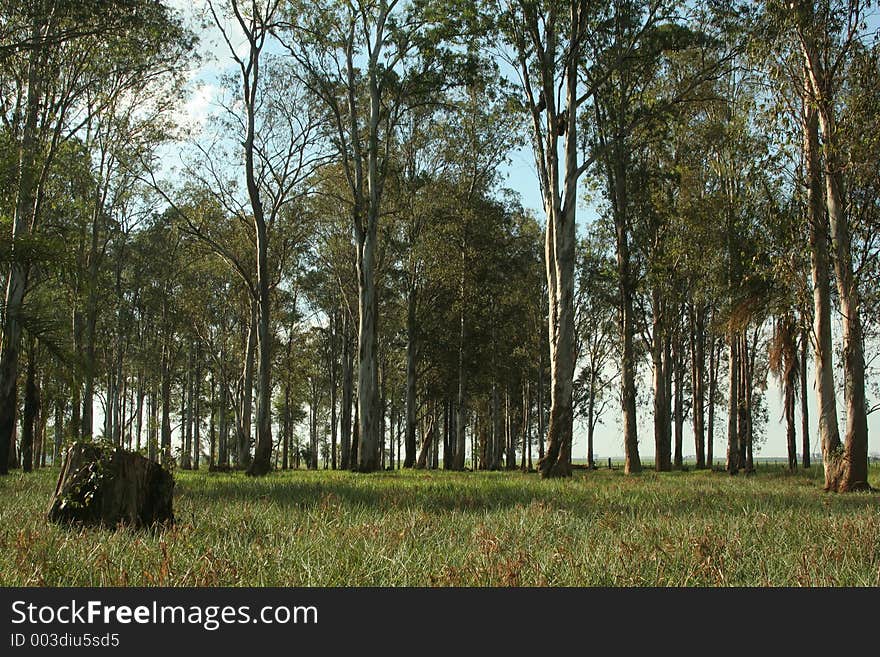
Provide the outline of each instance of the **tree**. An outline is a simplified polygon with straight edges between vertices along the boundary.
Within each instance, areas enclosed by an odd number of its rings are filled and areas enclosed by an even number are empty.
[[[446,57],[429,18],[418,4],[406,6],[397,0],[355,0],[343,3],[291,3],[280,39],[298,67],[298,74],[323,109],[328,125],[332,126],[329,137],[334,146],[347,183],[358,274],[358,358],[357,377],[358,431],[357,470],[370,473],[380,467],[380,414],[376,275],[380,218],[395,140],[396,129],[409,107],[429,100],[442,86],[440,68]]]
[[[76,2],[59,4],[40,1],[25,4],[25,11],[13,11],[4,28],[16,35],[11,40],[13,53],[3,59],[3,65],[25,73],[10,76],[19,83],[12,105],[4,105],[5,119],[16,137],[18,152],[18,170],[12,227],[13,245],[37,232],[48,173],[60,146],[77,135],[87,122],[118,96],[112,92],[101,96],[103,102],[87,103],[88,99],[108,80],[125,78],[130,82],[145,69],[152,71],[179,60],[192,42],[178,22],[162,5],[144,0],[128,4],[123,12],[112,3],[103,3],[99,6]],[[7,277],[3,334],[0,346],[0,473],[6,473],[7,456],[15,422],[17,375],[21,333],[21,311],[28,288],[30,264],[22,258],[13,258]],[[75,27],[82,20],[88,24],[87,28]]]
[[[614,262],[604,247],[606,239],[601,233],[601,228],[597,227],[592,235],[581,242],[581,255],[578,260],[577,279],[576,314],[578,363],[581,369],[574,382],[574,396],[577,415],[583,417],[587,426],[587,463],[589,468],[595,467],[593,446],[595,431],[611,401],[608,393],[618,375],[613,360],[616,349],[616,294]]]
[[[591,94],[584,94],[579,86],[581,58],[587,45],[587,33],[593,10],[592,5],[584,0],[566,2],[549,1],[538,3],[501,2],[493,9],[499,20],[502,39],[512,50],[510,61],[516,71],[525,99],[525,109],[530,118],[531,140],[547,219],[545,233],[545,260],[549,305],[548,340],[550,351],[550,415],[544,456],[537,466],[543,477],[569,476],[574,413],[573,404],[573,384],[575,368],[574,284],[577,189],[579,177],[592,165],[592,158],[581,159],[579,133],[579,108]]]

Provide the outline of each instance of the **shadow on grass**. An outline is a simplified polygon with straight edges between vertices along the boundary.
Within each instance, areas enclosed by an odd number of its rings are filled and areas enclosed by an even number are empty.
[[[737,480],[720,473],[698,476],[681,473],[627,477],[621,474],[599,477],[588,473],[560,483],[541,482],[536,475],[513,473],[376,473],[367,475],[342,472],[325,473],[291,471],[255,480],[238,474],[210,475],[203,480],[192,477],[179,481],[176,497],[184,497],[197,506],[228,502],[251,503],[269,502],[283,509],[309,509],[339,507],[376,509],[386,511],[405,509],[440,514],[456,511],[473,513],[533,505],[559,510],[582,519],[610,513],[634,518],[648,514],[678,517],[691,517],[706,514],[741,515],[745,513],[817,510],[842,515],[876,507],[880,495],[861,493],[840,495],[824,493],[810,477],[785,473],[766,473],[768,489],[738,487]]]

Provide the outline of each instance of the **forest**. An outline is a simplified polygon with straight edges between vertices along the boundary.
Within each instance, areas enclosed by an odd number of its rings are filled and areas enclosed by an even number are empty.
[[[0,322],[0,472],[5,497],[46,488],[67,447],[84,442],[137,452],[183,477],[179,490],[234,481],[235,494],[274,499],[270,481],[320,482],[319,475],[364,493],[377,485],[350,472],[448,470],[467,501],[474,471],[512,471],[491,481],[515,496],[516,481],[541,498],[541,479],[614,481],[641,496],[658,482],[721,487],[735,498],[761,481],[758,454],[770,431],[784,433],[787,460],[766,486],[807,485],[808,492],[871,492],[868,419],[880,406],[876,358],[880,353],[880,21],[871,3],[860,0],[733,1],[605,0],[0,0],[0,265],[5,283]],[[601,426],[614,434],[618,460],[595,458],[594,438]],[[401,473],[399,495],[418,495],[416,474]],[[528,161],[528,175],[510,175],[515,161]],[[646,478],[652,470],[676,479]]]

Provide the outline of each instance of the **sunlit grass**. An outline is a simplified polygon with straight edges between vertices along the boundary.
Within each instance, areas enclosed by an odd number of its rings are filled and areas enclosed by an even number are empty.
[[[776,466],[765,466],[751,477],[704,472],[647,473],[629,478],[619,470],[578,471],[571,481],[542,481],[534,474],[504,473],[388,472],[369,475],[323,471],[290,471],[255,480],[238,473],[177,472],[174,527],[150,531],[70,529],[45,522],[45,510],[57,476],[55,469],[0,478],[0,585],[113,586],[387,586],[463,585],[674,586],[880,585],[880,494],[829,495],[821,491],[821,468],[790,474]],[[870,480],[877,487],[879,471],[874,469]]]

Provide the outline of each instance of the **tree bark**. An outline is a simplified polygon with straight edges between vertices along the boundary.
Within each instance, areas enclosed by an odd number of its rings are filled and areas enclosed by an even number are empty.
[[[64,437],[64,423],[65,401],[62,393],[55,399],[54,420],[54,443],[52,459],[53,466],[60,463],[60,458]]]
[[[814,126],[817,119],[822,133],[822,153],[824,157],[824,194],[830,231],[833,263],[838,295],[843,342],[844,397],[846,408],[846,431],[844,445],[840,446],[838,429],[836,439],[833,430],[827,426],[826,408],[820,414],[820,433],[825,428],[827,436],[823,443],[823,456],[826,490],[841,492],[870,489],[867,479],[868,465],[868,438],[865,393],[865,365],[858,285],[853,269],[849,220],[845,211],[839,138],[836,131],[835,100],[833,96],[831,74],[825,68],[814,34],[817,27],[811,5],[806,22],[799,24],[801,43],[805,64],[807,96],[805,100],[806,132],[805,148],[810,158],[808,162],[811,203],[820,203],[811,196],[818,193],[818,170],[819,144]],[[826,372],[817,352],[817,371],[822,367],[823,373],[830,377],[830,369]],[[817,311],[815,321],[825,320]],[[818,342],[824,339],[820,332]]]
[[[423,441],[415,466],[416,469],[425,469],[428,464],[428,456],[432,448],[432,444],[435,440],[436,428],[436,410],[433,402],[430,402],[427,417],[425,423],[423,434]]]
[[[163,466],[170,467],[172,462],[171,431],[170,415],[171,409],[171,372],[170,339],[166,338],[163,344],[161,362],[161,398],[162,407],[161,424],[161,462]]]
[[[342,378],[341,409],[340,414],[341,468],[347,471],[351,466],[352,418],[353,390],[353,367],[351,354],[350,313],[348,308],[343,308],[343,315]]]
[[[209,416],[209,425],[208,429],[209,439],[209,455],[208,470],[212,471],[216,468],[217,461],[216,457],[217,451],[216,416],[217,414],[215,370],[210,370],[210,393]]]
[[[705,378],[705,306],[701,305],[691,305],[690,322],[690,347],[692,362],[691,371],[693,406],[692,410],[693,420],[693,429],[695,444],[696,469],[702,469],[706,467],[705,422],[705,392],[704,388]]]
[[[109,528],[116,528],[120,523],[138,527],[144,527],[163,522],[174,522],[172,509],[174,481],[170,471],[137,454],[117,449],[110,452],[86,443],[76,443],[67,451],[47,516],[50,522],[79,522],[87,525],[100,524]]]
[[[683,409],[684,393],[683,386],[685,361],[683,341],[681,335],[677,333],[672,356],[672,361],[674,384],[673,413],[674,439],[673,467],[680,470],[683,466],[683,435],[684,413]]]
[[[491,424],[487,429],[486,435],[488,440],[484,441],[483,449],[485,454],[485,468],[491,470],[497,470],[501,469],[501,449],[505,439],[504,418],[502,414],[501,405],[500,394],[497,382],[493,382],[492,388],[491,411]]]
[[[831,104],[819,103],[819,120],[824,138],[823,145],[825,165],[825,194],[830,226],[834,267],[841,321],[843,345],[844,399],[846,407],[846,429],[843,454],[830,449],[827,470],[831,476],[828,488],[840,492],[871,489],[868,483],[868,434],[865,392],[865,368],[863,336],[858,285],[853,269],[849,220],[844,210],[841,174],[842,167],[838,164],[837,147],[833,111]]]
[[[406,455],[403,467],[410,468],[414,465],[416,457],[416,387],[417,365],[416,302],[414,286],[410,284],[407,299],[407,334],[406,357],[406,392],[405,407],[406,426],[405,443]]]
[[[181,417],[181,431],[183,439],[181,459],[181,469],[188,470],[192,469],[192,381],[193,375],[192,373],[194,356],[192,348],[190,345],[187,361],[187,368],[183,379],[181,396],[183,401]]]
[[[523,372],[523,389],[522,412],[523,421],[522,424],[522,440],[521,463],[521,469],[523,472],[527,471],[527,455],[531,439],[531,407],[530,384],[527,376],[527,372]],[[592,445],[590,442],[590,449]]]
[[[20,451],[20,462],[22,470],[27,473],[32,471],[34,467],[35,420],[39,403],[39,395],[36,378],[36,348],[35,341],[32,337],[29,342],[26,370],[25,395],[22,423],[22,433]]]
[[[808,337],[806,325],[804,323],[801,328],[800,345],[800,388],[801,410],[802,438],[802,466],[808,469],[811,465],[809,422],[808,391],[807,392]]]
[[[359,434],[357,454],[357,470],[361,472],[374,472],[380,467],[380,458],[379,449],[380,443],[379,390],[377,352],[377,304],[375,278],[376,216],[367,221],[372,226],[359,239],[357,263],[359,286],[358,375],[357,381]]]
[[[193,383],[193,397],[194,417],[193,440],[193,469],[198,470],[200,466],[201,454],[201,400],[202,378],[202,367],[201,348],[197,345],[196,354],[196,364],[195,375]]]
[[[721,341],[717,339],[714,335],[710,335],[709,374],[707,442],[706,453],[707,466],[710,470],[714,468],[714,458],[715,400],[717,391],[718,369],[720,358]]]
[[[242,374],[239,380],[239,397],[237,406],[236,439],[236,450],[235,455],[236,465],[239,469],[246,470],[250,466],[251,458],[250,448],[251,436],[251,423],[253,404],[253,375],[256,345],[257,319],[258,308],[255,302],[251,299],[250,306],[250,317],[246,337],[245,356]]]
[[[728,334],[729,364],[728,428],[727,467],[728,474],[734,475],[738,473],[740,465],[739,424],[739,408],[740,378],[741,370],[739,358],[739,335],[733,329],[729,329]]]
[[[564,159],[561,174],[563,190],[559,190],[560,170],[557,147],[560,129],[554,103],[548,103],[546,133],[545,166],[550,182],[544,187],[544,202],[547,213],[547,225],[545,233],[545,261],[548,285],[550,376],[550,408],[545,453],[537,466],[542,477],[571,476],[571,449],[573,438],[573,384],[575,364],[574,310],[574,274],[576,227],[577,183],[579,174],[577,106],[578,90],[578,57],[565,58],[564,81],[566,92],[566,109],[561,115],[564,122]],[[581,19],[578,12],[578,3],[572,3],[569,44],[575,48],[580,40]],[[543,82],[545,99],[553,95],[553,80],[545,72]]]
[[[285,470],[289,469],[289,452],[291,441],[290,387],[289,381],[285,380],[284,387],[284,407],[282,421],[282,469]]]
[[[667,398],[667,392],[666,371],[668,366],[664,357],[664,348],[665,332],[663,318],[663,302],[660,291],[655,288],[652,292],[653,317],[652,336],[652,346],[654,414],[655,460],[655,470],[658,472],[671,471],[671,440],[668,432],[669,424],[669,402]]]
[[[42,90],[42,75],[41,64],[44,47],[33,47],[28,54],[27,73],[27,93],[25,105],[25,115],[18,157],[18,176],[12,227],[12,239],[13,249],[5,293],[3,319],[4,323],[0,344],[0,476],[8,473],[10,456],[14,451],[13,438],[15,431],[17,408],[17,384],[22,326],[19,317],[26,292],[30,266],[16,255],[15,242],[30,234],[35,220],[37,193],[37,163],[39,147],[37,141],[37,128]],[[42,29],[42,17],[34,21],[31,34],[34,43],[41,43]]]
[[[630,271],[630,261],[627,228],[625,220],[621,218],[615,220],[615,225],[617,244],[617,269],[620,298],[619,329],[622,348],[621,367],[621,399],[623,415],[623,434],[625,454],[625,473],[632,474],[640,472],[642,468],[638,448],[635,377],[634,321],[633,295]]]
[[[254,456],[246,472],[250,476],[262,476],[268,474],[272,468],[271,458],[273,445],[271,430],[271,346],[272,342],[270,318],[270,305],[267,244],[268,238],[265,220],[260,220],[257,225],[258,272],[257,341],[258,359],[257,370],[256,421],[256,440]],[[250,397],[250,389],[246,388],[246,392]]]
[[[538,389],[537,396],[537,410],[538,438],[537,442],[538,448],[538,456],[539,460],[543,458],[544,454],[543,448],[544,444],[543,440],[545,423],[544,420],[544,409],[545,405],[544,400],[544,349],[539,347]]]
[[[458,355],[458,386],[456,410],[456,420],[455,445],[452,469],[460,471],[465,468],[465,437],[467,417],[466,394],[467,384],[464,357],[467,334],[464,309],[462,309],[460,317]],[[463,296],[464,278],[464,273],[462,269],[461,293]]]

